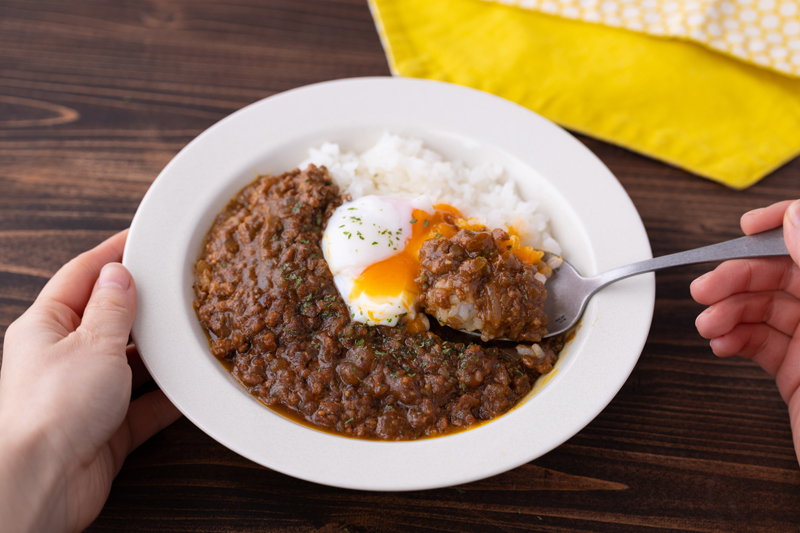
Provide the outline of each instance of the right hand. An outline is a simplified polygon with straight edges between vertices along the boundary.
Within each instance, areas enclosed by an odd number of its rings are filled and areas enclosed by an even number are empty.
[[[782,202],[746,213],[741,220],[742,230],[748,235],[765,231],[783,225],[785,243],[792,257],[727,260],[711,272],[695,280],[691,286],[692,297],[699,303],[710,306],[697,317],[696,326],[701,336],[710,340],[711,349],[719,358],[737,355],[751,359],[775,378],[778,389],[789,408],[795,451],[800,461],[800,342],[800,235],[800,200]]]

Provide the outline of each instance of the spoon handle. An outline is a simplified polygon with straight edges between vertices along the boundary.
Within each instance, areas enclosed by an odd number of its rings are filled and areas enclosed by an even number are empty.
[[[614,269],[590,278],[595,291],[615,281],[639,274],[679,266],[738,258],[778,256],[784,256],[789,254],[784,241],[782,228],[777,228],[757,234],[743,237],[712,245],[642,261]]]

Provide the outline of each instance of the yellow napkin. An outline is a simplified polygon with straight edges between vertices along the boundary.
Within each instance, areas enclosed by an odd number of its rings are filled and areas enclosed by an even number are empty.
[[[620,29],[555,17],[525,9],[476,0],[369,0],[392,70],[395,75],[441,80],[473,87],[510,99],[570,129],[623,146],[735,188],[745,188],[800,153],[800,81],[726,57],[689,42],[657,38]]]

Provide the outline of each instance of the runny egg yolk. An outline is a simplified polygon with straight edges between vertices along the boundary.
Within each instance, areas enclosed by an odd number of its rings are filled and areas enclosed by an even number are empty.
[[[355,281],[350,297],[353,301],[363,293],[373,297],[395,297],[406,293],[415,299],[419,292],[415,279],[419,273],[419,252],[424,241],[434,238],[451,237],[459,230],[456,220],[463,218],[457,209],[445,204],[436,204],[432,215],[416,208],[412,213],[412,235],[406,239],[404,250],[386,259],[368,266]]]

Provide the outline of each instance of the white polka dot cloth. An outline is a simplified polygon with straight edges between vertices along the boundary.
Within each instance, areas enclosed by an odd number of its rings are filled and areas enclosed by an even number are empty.
[[[695,41],[709,48],[748,62],[794,76],[800,76],[800,0],[493,0],[499,3],[540,11],[544,13],[641,32],[658,36],[680,38]]]

